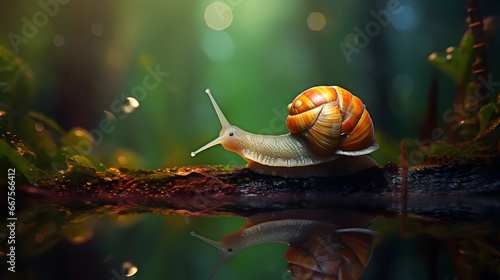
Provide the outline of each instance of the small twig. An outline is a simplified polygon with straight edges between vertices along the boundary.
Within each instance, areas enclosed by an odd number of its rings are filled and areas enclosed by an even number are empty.
[[[487,96],[486,88],[481,81],[485,81],[487,76],[487,63],[486,42],[484,34],[484,27],[478,0],[468,0],[468,11],[470,18],[469,28],[470,28],[473,38],[473,47],[475,51],[476,58],[473,64],[473,69],[472,69],[475,81],[475,94],[478,104],[477,105],[478,110],[485,105],[489,100],[483,96]]]
[[[408,212],[407,201],[407,194],[408,168],[408,164],[406,154],[403,143],[404,143],[402,139],[400,147],[400,155],[401,189],[401,202],[402,214],[401,219],[400,232],[402,235],[406,232]]]

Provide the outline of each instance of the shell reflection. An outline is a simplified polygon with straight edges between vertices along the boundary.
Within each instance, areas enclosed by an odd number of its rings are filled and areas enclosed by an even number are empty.
[[[223,237],[219,242],[208,239],[191,232],[192,235],[219,249],[220,258],[209,279],[212,279],[217,271],[226,260],[244,248],[259,244],[275,242],[286,243],[290,245],[285,255],[289,263],[287,267],[295,279],[359,279],[370,260],[373,252],[374,242],[377,232],[365,228],[374,218],[370,216],[349,211],[319,210],[288,210],[278,212],[260,213],[247,218],[247,223],[238,230]]]

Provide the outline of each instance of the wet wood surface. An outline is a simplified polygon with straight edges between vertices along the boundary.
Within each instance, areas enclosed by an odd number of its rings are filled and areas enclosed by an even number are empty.
[[[431,219],[435,217],[452,221],[469,221],[482,220],[500,212],[500,157],[493,157],[472,160],[456,161],[440,166],[430,166],[410,169],[407,175],[407,190],[406,201],[401,194],[401,176],[400,168],[394,164],[372,169],[350,176],[327,179],[314,178],[298,179],[288,179],[256,174],[244,167],[198,166],[152,170],[132,170],[111,168],[102,173],[85,167],[73,167],[57,179],[39,183],[35,186],[25,186],[19,189],[23,192],[25,206],[42,203],[66,209],[69,212],[91,211],[106,213],[155,213],[203,216],[225,215],[246,216],[259,212],[301,208],[316,209],[330,208],[349,209],[374,215],[395,216],[405,213]]]

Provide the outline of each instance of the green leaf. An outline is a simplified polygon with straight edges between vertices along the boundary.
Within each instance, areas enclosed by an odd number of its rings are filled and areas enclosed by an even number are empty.
[[[29,158],[32,157],[28,155],[29,151],[19,148],[13,147],[3,140],[0,140],[0,158],[5,166],[2,166],[3,170],[7,170],[4,168],[14,168],[20,173],[26,177],[29,182],[33,182],[35,178],[35,172],[36,168],[31,164]]]
[[[462,84],[466,83],[470,78],[471,74],[471,68],[473,56],[474,55],[473,48],[473,40],[472,36],[469,32],[463,38],[458,48],[453,46],[448,48],[445,53],[434,53],[429,56],[429,60],[434,66],[450,76],[454,79],[457,83]]]
[[[480,132],[483,132],[487,127],[493,114],[496,110],[496,104],[492,102],[491,102],[481,108],[478,113],[479,123],[480,121]]]

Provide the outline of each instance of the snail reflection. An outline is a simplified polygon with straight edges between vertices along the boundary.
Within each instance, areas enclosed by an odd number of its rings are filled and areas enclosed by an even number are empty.
[[[214,241],[193,232],[190,234],[217,248],[220,255],[219,259],[209,279],[212,279],[217,271],[228,258],[237,254],[240,250],[254,245],[273,242],[286,243],[290,245],[285,256],[289,263],[287,267],[295,279],[359,279],[370,260],[372,254],[374,241],[377,233],[364,227],[373,221],[374,217],[358,213],[339,210],[285,210],[285,211],[256,214],[247,218],[247,223],[238,230],[225,236],[219,241]]]
[[[360,99],[341,87],[335,86],[319,86],[308,89],[295,98],[287,107],[290,113],[286,121],[290,134],[276,136],[260,135],[247,132],[229,123],[225,117],[208,89],[206,91],[211,100],[222,126],[219,137],[191,154],[193,156],[202,151],[220,143],[226,149],[237,153],[245,159],[248,163],[247,167],[257,173],[291,178],[316,177],[329,177],[352,174],[378,165],[368,154],[377,150],[379,146],[374,137],[374,130],[372,121],[368,112]]]

